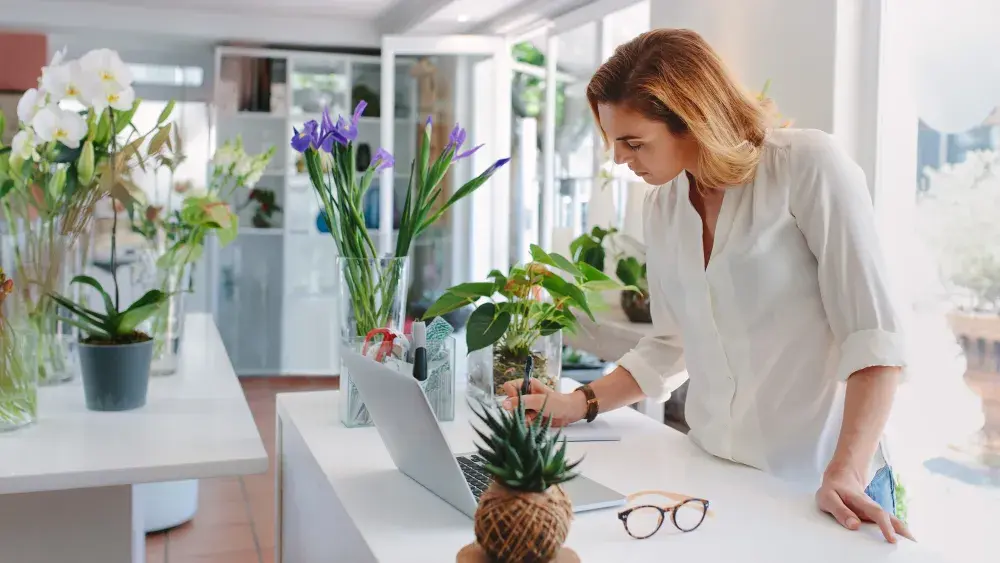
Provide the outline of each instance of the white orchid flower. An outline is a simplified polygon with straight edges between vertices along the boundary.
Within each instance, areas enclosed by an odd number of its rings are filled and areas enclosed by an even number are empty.
[[[48,66],[56,66],[61,65],[66,55],[67,51],[67,47],[65,46],[59,50],[54,53],[53,57]]]
[[[50,93],[53,104],[65,100],[76,100],[84,103],[83,90],[81,82],[84,78],[80,65],[78,61],[71,61],[67,63],[43,68],[40,82],[44,90]]]
[[[100,115],[106,108],[110,107],[116,110],[123,111],[131,109],[135,101],[135,91],[130,87],[120,90],[104,90],[95,94],[91,99],[92,105],[96,114]]]
[[[32,126],[38,138],[45,142],[57,141],[69,148],[74,149],[80,147],[80,141],[87,135],[87,124],[83,117],[72,111],[60,109],[52,104],[39,111],[32,121]]]
[[[39,110],[45,107],[47,94],[42,90],[31,88],[24,93],[18,103],[17,108],[17,114],[20,121],[25,124],[30,124]]]
[[[34,160],[38,160],[38,155],[35,144],[35,133],[30,129],[22,129],[12,138],[11,153],[11,158],[17,158],[23,161]]]
[[[251,189],[255,187],[262,177],[266,168],[266,162],[257,158],[252,158],[252,166],[244,181],[244,187]]]
[[[131,87],[133,78],[128,66],[123,62],[117,52],[109,49],[95,49],[85,54],[79,61],[80,67],[87,80],[93,79],[107,92],[119,92]]]

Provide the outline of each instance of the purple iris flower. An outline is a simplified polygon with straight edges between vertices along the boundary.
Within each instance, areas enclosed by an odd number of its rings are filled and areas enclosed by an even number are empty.
[[[376,167],[376,171],[381,171],[394,165],[394,157],[383,148],[379,148],[373,156],[372,161]]]
[[[503,158],[497,161],[487,169],[484,173],[488,176],[494,173],[501,167],[510,161],[510,157],[506,157],[508,158]]]
[[[303,153],[310,148],[317,148],[319,145],[319,134],[317,130],[318,126],[316,120],[311,120],[305,123],[301,132],[293,128],[294,133],[291,142],[291,147],[298,152]]]
[[[328,108],[324,108],[319,136],[319,141],[318,146],[323,152],[332,153],[334,143],[346,145],[348,141],[333,123]]]
[[[427,127],[431,127],[433,123],[431,114],[430,116],[429,114],[425,123],[425,128]]]
[[[448,143],[444,151],[453,150],[453,154],[452,161],[455,162],[471,156],[483,146],[482,144],[463,152],[459,152],[466,140],[467,136],[466,130],[456,123],[449,137]]]

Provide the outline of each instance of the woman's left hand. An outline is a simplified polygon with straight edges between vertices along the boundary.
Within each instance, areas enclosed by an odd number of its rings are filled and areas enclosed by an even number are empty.
[[[860,480],[849,471],[836,470],[827,472],[824,476],[822,484],[816,495],[816,501],[820,509],[834,517],[841,525],[850,530],[858,530],[862,521],[873,522],[879,526],[886,540],[891,543],[896,543],[896,534],[915,541],[905,524],[893,515],[889,514],[878,504],[864,493],[865,487]]]

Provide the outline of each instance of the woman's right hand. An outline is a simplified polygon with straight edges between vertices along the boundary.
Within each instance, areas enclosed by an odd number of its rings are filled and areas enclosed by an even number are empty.
[[[575,391],[568,393],[558,393],[545,386],[538,379],[532,378],[530,382],[530,394],[522,396],[527,417],[532,420],[544,406],[543,416],[552,416],[551,425],[555,427],[562,427],[583,419],[586,415],[586,399],[584,395]],[[518,393],[522,384],[522,378],[504,383],[503,389],[507,396],[502,405],[505,410],[512,411],[518,407]]]

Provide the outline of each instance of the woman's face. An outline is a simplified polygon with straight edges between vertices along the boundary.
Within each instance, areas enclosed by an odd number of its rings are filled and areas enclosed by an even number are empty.
[[[650,120],[639,113],[625,106],[618,105],[598,104],[598,111],[600,125],[613,149],[615,164],[625,164],[648,184],[655,185],[666,184],[685,170],[693,172],[692,168],[696,162],[697,148],[693,140],[676,136],[670,132],[666,124],[660,121]]]

